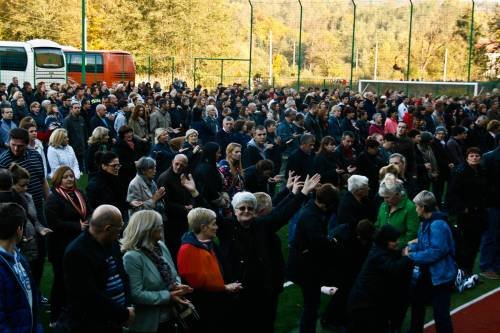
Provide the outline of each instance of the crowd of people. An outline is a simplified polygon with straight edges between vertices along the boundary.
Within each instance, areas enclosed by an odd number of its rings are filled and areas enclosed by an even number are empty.
[[[316,332],[322,292],[330,301],[319,321],[324,328],[350,332],[400,332],[407,309],[411,308],[410,333],[423,331],[426,304],[432,304],[437,332],[453,332],[449,310],[452,291],[473,288],[479,278],[499,279],[500,169],[500,116],[498,91],[473,98],[424,95],[412,97],[391,89],[380,95],[343,90],[243,87],[238,84],[209,90],[199,86],[191,89],[179,79],[165,89],[159,84],[123,82],[108,87],[105,81],[87,85],[38,83],[35,88],[14,78],[9,84],[0,83],[0,317],[0,332],[39,332],[39,305],[50,306],[50,326],[64,332],[121,332],[124,326],[133,332],[274,332],[278,301],[285,285],[296,283],[303,294],[300,333]],[[52,290],[48,300],[38,291],[47,257],[53,271]],[[277,233],[287,225],[288,240],[281,240]],[[288,242],[288,257],[284,256],[281,242]],[[478,253],[480,274],[473,274]]]

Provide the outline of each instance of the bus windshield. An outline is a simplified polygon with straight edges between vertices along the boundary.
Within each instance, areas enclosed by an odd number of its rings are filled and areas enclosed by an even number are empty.
[[[35,62],[37,67],[44,68],[60,68],[64,67],[64,58],[63,53],[60,49],[52,48],[34,48],[35,56]]]

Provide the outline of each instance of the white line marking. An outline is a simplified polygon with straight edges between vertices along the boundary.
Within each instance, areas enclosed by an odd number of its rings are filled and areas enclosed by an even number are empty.
[[[496,292],[500,292],[500,287],[496,288],[497,289],[492,290],[487,293],[480,296],[466,303],[465,303],[458,307],[452,310],[450,313],[452,315],[477,302],[487,297],[496,293]],[[433,320],[424,325],[424,329],[434,324],[436,322]]]

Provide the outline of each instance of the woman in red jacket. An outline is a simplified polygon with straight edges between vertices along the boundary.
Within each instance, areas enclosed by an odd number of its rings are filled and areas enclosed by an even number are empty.
[[[217,232],[216,215],[212,210],[201,208],[195,208],[188,213],[188,223],[191,230],[182,237],[182,245],[178,253],[177,262],[179,274],[194,290],[192,300],[200,315],[200,320],[192,332],[229,332],[231,328],[228,318],[232,317],[229,312],[231,299],[228,294],[237,293],[242,287],[241,283],[233,283],[225,284],[222,274],[222,270],[216,255],[216,248],[213,242]]]

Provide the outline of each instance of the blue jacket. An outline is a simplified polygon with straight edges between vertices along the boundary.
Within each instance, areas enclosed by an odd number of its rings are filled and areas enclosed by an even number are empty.
[[[457,272],[457,268],[454,257],[455,255],[455,246],[451,231],[447,223],[444,219],[444,214],[438,212],[434,212],[430,219],[422,220],[418,233],[418,242],[409,245],[409,257],[417,266],[427,266],[430,272],[432,283],[435,286],[449,282],[455,279]]]
[[[38,323],[38,309],[39,299],[35,284],[29,272],[29,265],[20,252],[16,250],[21,264],[30,277],[31,289],[33,305],[31,309],[29,303],[26,293],[17,276],[14,272],[12,266],[14,263],[14,256],[1,250],[0,252],[0,332],[15,333],[39,333],[44,331]]]

